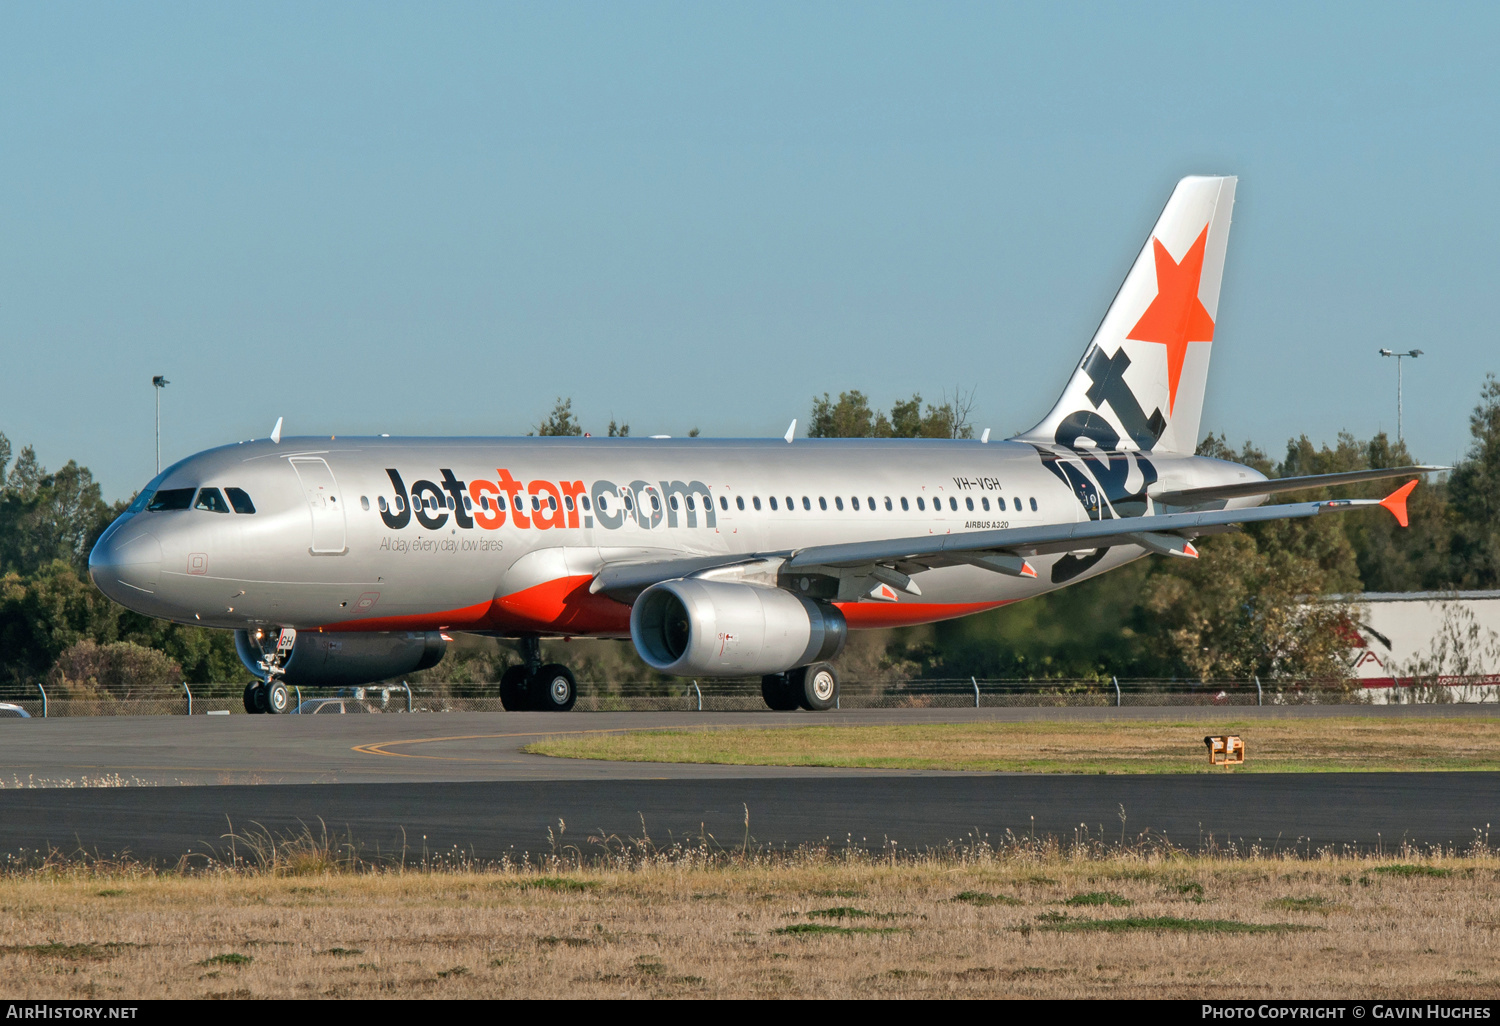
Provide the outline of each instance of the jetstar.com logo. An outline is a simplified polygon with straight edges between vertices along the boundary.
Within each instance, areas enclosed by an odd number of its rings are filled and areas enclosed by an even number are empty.
[[[518,529],[591,528],[620,529],[628,523],[647,530],[662,527],[716,528],[715,501],[702,481],[633,481],[623,486],[601,479],[588,487],[580,480],[517,480],[508,469],[498,469],[496,479],[459,480],[450,468],[440,469],[438,481],[414,480],[409,489],[397,469],[385,469],[395,494],[376,498],[380,514],[388,529],[403,529],[414,520],[422,527],[434,531],[449,524],[462,529],[495,530],[507,525]],[[721,496],[719,501],[726,510],[729,502]]]

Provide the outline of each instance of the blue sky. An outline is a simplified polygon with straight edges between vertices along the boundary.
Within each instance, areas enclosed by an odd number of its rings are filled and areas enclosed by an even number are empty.
[[[1203,427],[1279,451],[1289,436],[1394,430],[1394,367],[1377,348],[1425,349],[1406,375],[1406,437],[1422,459],[1458,458],[1484,372],[1500,369],[1492,287],[1499,269],[1497,5],[935,4],[532,4],[11,4],[0,6],[0,430],[54,466],[73,456],[93,468],[111,499],[130,495],[153,471],[153,374],[165,374],[163,458],[266,433],[279,415],[290,433],[524,434],[564,394],[597,433],[613,414],[639,433],[777,435],[822,392],[860,387],[882,407],[905,395],[977,387],[976,422],[1001,434],[1029,427],[1051,406],[1177,178],[1203,172],[1241,175]]]

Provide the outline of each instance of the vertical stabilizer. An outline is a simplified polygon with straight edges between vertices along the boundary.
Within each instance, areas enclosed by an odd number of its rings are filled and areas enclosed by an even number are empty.
[[[1194,176],[1180,180],[1055,408],[1021,440],[1107,448],[1193,453],[1197,442],[1236,183],[1235,177]]]

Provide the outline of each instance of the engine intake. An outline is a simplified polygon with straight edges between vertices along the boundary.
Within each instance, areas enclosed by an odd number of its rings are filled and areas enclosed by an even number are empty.
[[[837,656],[847,638],[847,623],[836,608],[781,590],[737,583],[684,579],[659,583],[645,590],[631,607],[631,638],[641,658],[656,670],[677,675],[730,676],[771,674]]]
[[[429,668],[442,660],[447,644],[439,632],[351,632],[337,633],[299,632],[284,667],[283,681],[289,685],[312,687],[358,686]],[[246,667],[258,677],[264,676],[259,664],[275,645],[276,631],[268,631],[262,639],[245,629],[235,632],[236,651]]]

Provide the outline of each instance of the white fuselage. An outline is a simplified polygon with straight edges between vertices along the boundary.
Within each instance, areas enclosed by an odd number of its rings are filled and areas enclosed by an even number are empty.
[[[222,628],[290,627],[332,631],[465,630],[504,636],[629,636],[629,604],[590,591],[589,584],[604,564],[695,556],[787,554],[809,546],[1064,523],[1146,513],[1152,493],[1260,479],[1250,468],[1201,457],[1145,453],[1109,453],[1028,443],[924,440],[489,439],[380,438],[263,440],[218,448],[181,461],[155,479],[101,540],[89,563],[97,586],[123,604],[153,616]],[[1005,576],[974,566],[935,567],[915,575],[920,593],[838,602],[850,628],[897,626],[951,618],[1023,599],[1103,572],[1146,553],[1134,544],[1035,557],[1036,579]],[[227,498],[231,488],[248,499],[255,512],[236,512]],[[1249,499],[1209,504],[1211,508],[1258,505]]]

